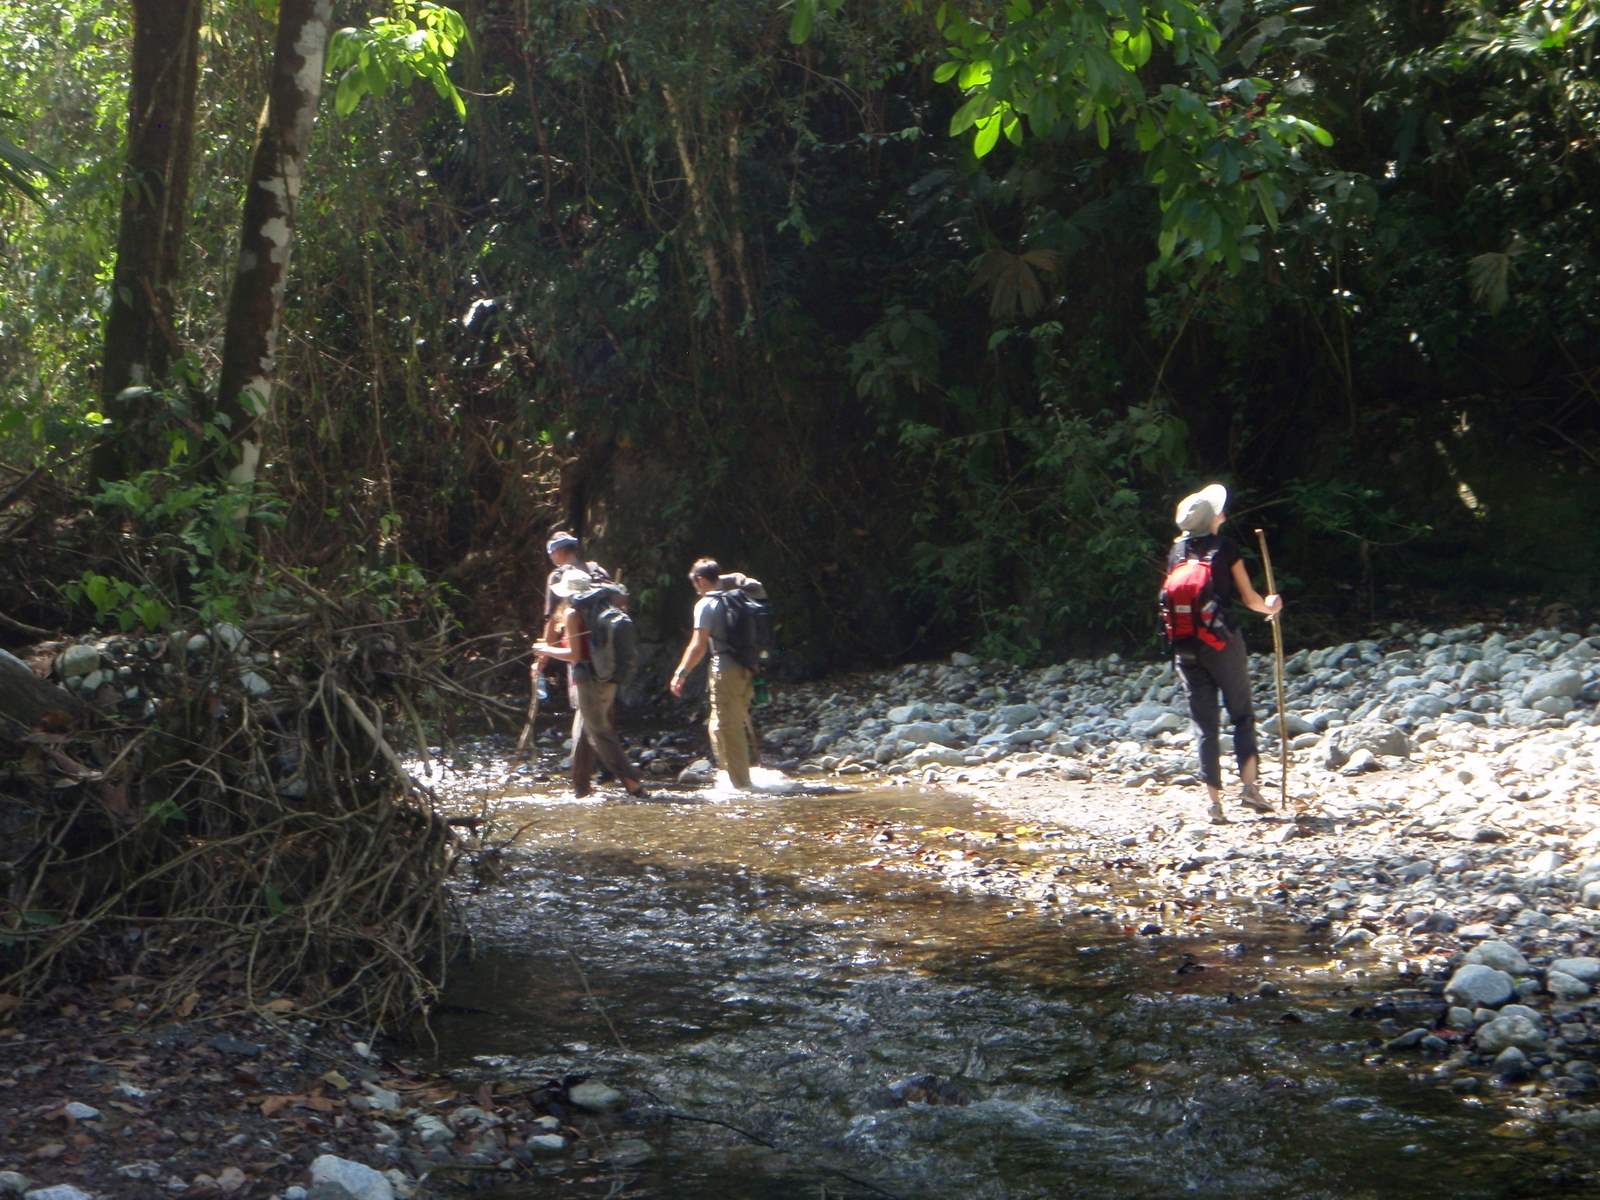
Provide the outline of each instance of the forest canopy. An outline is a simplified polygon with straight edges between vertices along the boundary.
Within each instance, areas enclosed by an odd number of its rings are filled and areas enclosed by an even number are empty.
[[[1347,5],[820,0],[592,5],[539,0],[331,5],[328,0],[52,0],[0,12],[0,480],[11,546],[0,610],[28,627],[165,627],[186,611],[230,619],[287,603],[283,572],[366,591],[401,610],[437,588],[469,629],[528,622],[538,608],[544,532],[571,523],[626,574],[645,622],[675,632],[686,614],[685,563],[708,551],[769,581],[794,670],[920,657],[956,645],[1027,660],[1097,645],[1152,645],[1154,584],[1175,497],[1214,477],[1234,488],[1238,530],[1265,525],[1304,637],[1348,623],[1522,599],[1582,599],[1600,578],[1600,339],[1600,90],[1594,70],[1598,12],[1590,1]]]

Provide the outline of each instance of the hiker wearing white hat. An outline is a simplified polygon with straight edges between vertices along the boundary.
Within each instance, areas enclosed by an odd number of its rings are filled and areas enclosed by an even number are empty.
[[[580,610],[574,603],[602,588],[584,566],[568,565],[557,572],[550,589],[562,605],[564,633],[562,644],[542,640],[533,646],[535,654],[570,664],[574,712],[572,731],[572,774],[574,795],[581,797],[589,793],[591,776],[596,758],[631,796],[645,795],[639,772],[628,760],[615,728],[614,711],[617,681],[596,677],[589,646],[590,634]]]
[[[1246,651],[1242,634],[1227,618],[1233,600],[1270,619],[1283,607],[1279,595],[1260,596],[1254,589],[1236,543],[1219,532],[1226,519],[1228,489],[1216,482],[1180,500],[1173,515],[1180,532],[1169,551],[1161,596],[1163,617],[1177,672],[1185,690],[1198,744],[1201,772],[1208,794],[1208,816],[1215,823],[1225,823],[1220,758],[1220,699],[1234,726],[1234,751],[1241,781],[1240,804],[1259,812],[1273,811],[1257,786],[1259,759]]]

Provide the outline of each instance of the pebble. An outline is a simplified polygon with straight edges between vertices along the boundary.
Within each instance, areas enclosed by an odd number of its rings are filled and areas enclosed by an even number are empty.
[[[70,1184],[59,1184],[43,1188],[32,1189],[24,1193],[24,1200],[94,1200],[90,1194]]]
[[[572,1086],[568,1094],[571,1102],[575,1107],[591,1112],[605,1112],[618,1108],[623,1104],[625,1097],[622,1093],[598,1081],[588,1080]]]
[[[94,1121],[103,1118],[100,1110],[77,1101],[66,1103],[63,1109],[64,1114],[77,1121]]]
[[[1483,964],[1469,964],[1460,968],[1446,984],[1445,995],[1453,1001],[1476,1008],[1493,1008],[1505,1003],[1515,995],[1514,981],[1508,973]]]
[[[324,1154],[313,1160],[310,1167],[311,1197],[315,1198],[318,1188],[331,1185],[340,1189],[353,1200],[395,1200],[393,1186],[383,1174],[369,1166],[329,1154]],[[335,1196],[328,1200],[339,1200]]]
[[[28,1178],[17,1171],[0,1171],[0,1197],[15,1196],[22,1196],[31,1186],[31,1182]]]
[[[455,1134],[441,1118],[431,1114],[422,1114],[413,1119],[412,1126],[418,1140],[424,1148],[452,1143],[455,1139]]]

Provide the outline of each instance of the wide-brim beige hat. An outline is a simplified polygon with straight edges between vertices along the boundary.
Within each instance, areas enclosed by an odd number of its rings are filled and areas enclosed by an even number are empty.
[[[1174,520],[1178,527],[1186,533],[1208,534],[1216,517],[1225,512],[1228,500],[1228,492],[1225,486],[1219,483],[1211,483],[1199,491],[1183,498],[1176,507]]]
[[[597,585],[587,570],[579,567],[569,567],[564,569],[559,577],[551,586],[551,591],[557,596],[564,599],[574,599],[593,591]]]

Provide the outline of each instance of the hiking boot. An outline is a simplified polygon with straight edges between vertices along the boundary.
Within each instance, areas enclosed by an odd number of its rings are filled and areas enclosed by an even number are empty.
[[[1207,814],[1209,821],[1213,824],[1225,824],[1230,823],[1223,810],[1220,802],[1213,800],[1208,803]]]
[[[1274,807],[1263,795],[1255,783],[1246,783],[1241,786],[1239,797],[1239,802],[1246,807],[1256,812],[1263,813],[1271,813],[1275,811]]]

